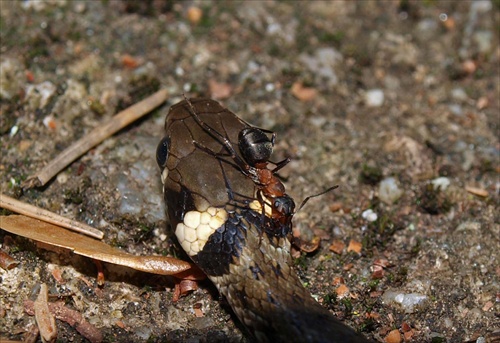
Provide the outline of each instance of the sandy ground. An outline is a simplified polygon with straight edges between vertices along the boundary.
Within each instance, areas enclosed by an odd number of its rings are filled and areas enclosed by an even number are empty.
[[[320,248],[314,253],[300,254],[296,264],[299,275],[315,297],[349,325],[375,341],[442,342],[498,342],[500,334],[500,292],[499,155],[500,95],[499,1],[361,1],[357,2],[207,1],[4,1],[0,1],[0,135],[1,149],[0,180],[2,192],[104,230],[106,242],[131,253],[183,256],[170,234],[164,213],[159,172],[155,160],[155,148],[162,136],[164,118],[169,106],[182,99],[182,95],[214,97],[247,121],[278,133],[273,161],[289,157],[293,160],[280,174],[295,202],[337,183],[340,188],[310,202],[294,217],[295,231],[305,239],[320,237]],[[202,282],[199,289],[173,303],[174,280],[107,265],[105,287],[97,288],[95,266],[86,258],[38,249],[32,242],[0,231],[1,247],[20,263],[12,270],[0,270],[0,339],[21,340],[36,320],[24,312],[23,301],[35,298],[40,282],[102,332],[105,342],[249,342],[240,324],[209,282]],[[20,184],[66,147],[121,110],[161,87],[169,90],[168,103],[81,157],[43,188],[23,190]],[[59,341],[85,342],[85,337],[67,323],[58,320]]]

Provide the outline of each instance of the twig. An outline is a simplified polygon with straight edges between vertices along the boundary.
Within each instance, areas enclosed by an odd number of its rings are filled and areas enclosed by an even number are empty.
[[[48,300],[48,292],[46,284],[42,283],[40,288],[40,292],[34,304],[34,313],[37,324],[40,331],[40,335],[43,342],[52,342],[56,340],[57,334],[57,330],[54,316],[49,309]]]
[[[64,227],[73,231],[87,235],[101,240],[104,236],[103,232],[85,224],[74,220],[69,219],[52,212],[20,201],[0,193],[0,207],[7,209],[11,211],[44,221],[55,225]]]
[[[27,179],[23,184],[23,188],[28,188],[39,187],[44,185],[62,170],[71,163],[86,152],[100,143],[108,137],[112,135],[136,120],[140,118],[161,104],[166,100],[168,92],[164,88],[145,99],[135,104],[120,112],[102,125],[97,126],[94,130],[74,143],[46,165],[42,170]]]
[[[102,333],[93,325],[88,322],[80,313],[67,307],[61,302],[54,303],[48,303],[48,308],[51,314],[55,316],[59,320],[65,321],[76,329],[80,334],[93,343],[98,343],[103,341]],[[33,301],[27,300],[24,304],[26,312],[31,315],[35,314],[35,310]]]

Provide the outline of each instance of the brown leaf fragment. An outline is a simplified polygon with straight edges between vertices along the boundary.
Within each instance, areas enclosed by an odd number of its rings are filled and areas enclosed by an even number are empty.
[[[329,250],[335,253],[336,254],[341,255],[343,251],[345,248],[345,244],[343,241],[339,240],[334,240],[330,246],[329,245]]]
[[[336,286],[337,285],[344,284],[345,282],[345,280],[341,277],[335,277],[332,281],[332,285]]]
[[[177,302],[181,296],[183,296],[187,294],[192,291],[194,291],[198,289],[198,284],[196,281],[184,279],[175,284],[174,293],[172,301]]]
[[[405,332],[409,332],[407,331],[411,330],[411,326],[407,323],[406,322],[402,322],[401,327],[402,331]]]
[[[202,18],[203,14],[203,12],[201,8],[194,6],[190,6],[187,11],[187,18],[192,25],[195,25],[199,23]]]
[[[202,310],[202,303],[197,303],[193,305],[193,310],[194,308],[195,315],[197,318],[204,317],[204,314]]]
[[[466,186],[465,188],[467,192],[480,197],[488,197],[489,194],[487,190],[481,188],[470,186]]]
[[[362,249],[362,243],[354,240],[350,240],[347,250],[349,252],[353,251],[359,254],[360,253]]]
[[[401,334],[398,329],[394,329],[389,331],[384,339],[385,342],[390,343],[397,343],[401,342]]]
[[[291,92],[293,96],[294,96],[301,101],[305,102],[313,100],[317,95],[317,90],[314,88],[308,87],[304,87],[302,83],[300,82],[296,82],[292,85],[291,90]]]
[[[320,238],[316,236],[310,241],[306,241],[299,239],[300,243],[300,247],[299,245],[300,250],[305,252],[307,253],[311,253],[315,251],[319,248],[320,242]]]
[[[0,267],[5,270],[9,270],[14,268],[15,267],[19,264],[19,261],[16,260],[8,254],[2,250],[0,250]]]
[[[384,277],[385,273],[385,271],[383,267],[379,265],[375,265],[375,264],[371,266],[372,272],[372,279],[381,279]]]
[[[343,207],[343,203],[341,202],[336,202],[332,203],[329,207],[329,208],[331,212],[335,212],[340,211]]]
[[[102,261],[129,267],[141,271],[163,275],[176,275],[176,277],[196,279],[204,279],[203,275],[197,268],[193,268],[190,263],[170,257],[160,256],[138,256],[129,254],[92,238],[80,235],[62,228],[42,221],[27,217],[18,215],[12,215],[8,216],[0,216],[0,224],[1,228],[7,231],[30,239],[70,250],[77,254]]]
[[[344,265],[343,268],[344,271],[348,271],[352,269],[354,266],[354,264],[352,263],[348,263]]]
[[[88,340],[93,343],[98,343],[102,342],[103,338],[101,332],[94,326],[84,319],[82,315],[78,312],[74,310],[70,309],[65,306],[63,302],[57,302],[55,303],[49,303],[48,306],[50,313],[54,315],[57,319],[65,322],[72,326],[83,336]],[[28,314],[32,315],[35,313],[34,308],[34,302],[29,300],[24,302],[25,310]]]
[[[336,290],[336,293],[339,298],[343,298],[349,295],[349,289],[345,284],[341,284]]]
[[[64,284],[66,282],[62,276],[61,270],[60,269],[56,267],[51,272],[52,275],[58,284]]]
[[[121,59],[122,65],[126,68],[130,69],[134,69],[138,67],[141,63],[141,61],[135,57],[128,54],[126,54],[121,57]]]
[[[23,343],[34,343],[36,342],[40,332],[36,324],[32,324],[24,335],[23,339]]]
[[[381,258],[382,259],[377,259],[372,263],[375,265],[382,266],[380,267],[386,268],[390,267],[392,265],[387,259]]]
[[[40,334],[44,342],[53,342],[57,337],[57,330],[54,316],[50,312],[48,305],[48,292],[47,287],[45,283],[43,283],[40,288],[40,292],[33,306],[34,310],[35,319],[37,323]]]
[[[217,99],[225,99],[229,97],[231,95],[233,87],[229,84],[215,81],[216,80],[210,79],[208,82],[209,90],[212,98]]]
[[[401,335],[399,331],[400,330],[395,329],[395,330],[390,331],[384,340],[387,343],[400,343],[401,341]]]

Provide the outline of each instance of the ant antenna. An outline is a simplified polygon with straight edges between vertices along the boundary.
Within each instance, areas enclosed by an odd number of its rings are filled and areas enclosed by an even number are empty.
[[[294,214],[295,214],[302,209],[303,206],[312,198],[314,198],[325,194],[339,187],[339,185],[335,185],[319,193],[306,197],[301,203],[297,210]]]

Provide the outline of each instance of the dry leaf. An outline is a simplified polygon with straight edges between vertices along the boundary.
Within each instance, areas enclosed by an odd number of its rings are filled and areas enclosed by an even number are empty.
[[[384,339],[386,343],[400,343],[401,341],[401,335],[399,331],[400,330],[395,329],[390,332],[389,333]]]
[[[198,7],[192,6],[188,8],[187,13],[187,17],[190,23],[194,25],[198,24],[200,21],[203,15],[203,11]]]
[[[138,67],[140,63],[140,61],[136,58],[128,54],[126,54],[122,56],[121,61],[123,66],[129,69],[134,69]]]
[[[349,289],[345,284],[341,284],[336,290],[336,293],[339,298],[343,298],[349,295]]]
[[[296,82],[292,85],[291,90],[291,92],[295,97],[301,101],[310,101],[317,97],[317,90],[313,88],[309,87],[304,87],[302,83],[300,82]]]
[[[334,240],[330,246],[329,245],[329,250],[339,255],[341,255],[345,247],[345,244],[340,240]]]
[[[352,239],[349,243],[347,250],[348,252],[353,251],[359,254],[360,253],[362,249],[362,245],[360,242],[353,240]]]
[[[1,228],[7,231],[30,239],[70,250],[77,254],[106,262],[129,267],[138,270],[146,272],[164,275],[174,275],[179,278],[194,279],[200,279],[204,278],[203,274],[198,269],[187,262],[170,257],[158,256],[137,256],[129,254],[108,245],[103,242],[84,236],[72,232],[57,226],[42,221],[19,215],[13,215],[9,216],[0,216],[0,224]]]
[[[0,267],[5,270],[9,270],[15,267],[19,264],[19,262],[2,250],[0,250]]]
[[[225,99],[229,97],[231,95],[232,91],[232,86],[226,83],[220,83],[212,79],[208,80],[209,91],[211,95],[212,98],[217,99]]]
[[[103,341],[102,333],[94,326],[87,321],[83,317],[80,313],[74,310],[70,309],[65,306],[63,302],[57,302],[55,303],[49,303],[48,308],[51,314],[55,315],[56,318],[65,322],[72,326],[83,336],[92,343],[99,343]],[[31,315],[35,313],[34,305],[33,301],[28,300],[24,302],[25,312]]]
[[[466,186],[465,188],[467,192],[480,197],[488,197],[488,191],[484,189],[470,186]]]
[[[54,316],[50,312],[48,305],[48,292],[46,284],[41,284],[40,292],[33,306],[34,310],[35,317],[43,342],[53,342],[57,337],[57,330]]]

